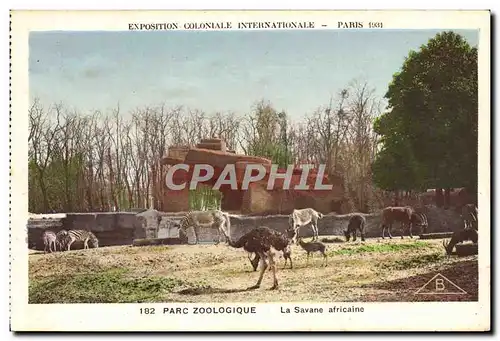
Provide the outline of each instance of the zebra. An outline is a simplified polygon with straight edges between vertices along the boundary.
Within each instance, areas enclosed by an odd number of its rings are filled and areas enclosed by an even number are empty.
[[[477,230],[477,220],[478,222],[477,215],[477,207],[472,204],[468,204],[462,207],[462,213],[461,215],[464,222],[464,228],[467,229],[473,229]]]
[[[49,253],[57,251],[57,242],[56,244],[57,238],[56,233],[53,232],[53,231],[47,230],[43,232],[42,238],[44,245],[44,251],[45,253],[49,252]]]
[[[289,219],[289,226],[294,229],[295,233],[294,240],[293,238],[293,243],[296,243],[296,239],[298,235],[298,229],[302,226],[304,226],[310,223],[313,231],[313,240],[318,240],[318,230],[317,223],[318,219],[323,218],[323,213],[318,212],[311,208],[306,208],[304,209],[294,209],[292,213],[290,214]]]
[[[422,212],[414,212],[412,215],[411,221],[414,226],[416,226],[420,227],[421,231],[421,233],[427,233],[428,228],[429,224],[428,223],[428,219],[426,214]]]
[[[56,244],[59,249],[59,250],[63,251],[64,247],[64,242],[65,238],[68,234],[68,231],[67,231],[63,229],[56,233]]]
[[[464,220],[464,229],[473,229],[477,231],[478,229],[478,222],[477,215],[473,212],[469,212],[465,219]]]
[[[198,244],[199,238],[199,227],[207,227],[218,230],[218,240],[216,244],[220,244],[221,236],[224,239],[226,235],[230,235],[230,221],[229,214],[225,212],[218,210],[208,210],[206,211],[191,211],[186,214],[181,220],[179,229],[185,233],[189,227],[193,227],[194,232],[195,236],[195,243],[193,244]]]
[[[83,242],[84,246],[84,250],[89,248],[89,241],[94,248],[98,248],[99,243],[97,238],[91,231],[85,230],[70,230],[65,232],[61,234],[62,238],[62,246],[68,250],[66,251],[70,251],[71,245],[75,242]]]

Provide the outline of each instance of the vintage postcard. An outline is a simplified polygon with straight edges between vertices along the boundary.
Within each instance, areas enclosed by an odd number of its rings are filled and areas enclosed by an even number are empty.
[[[490,13],[486,11],[11,11],[11,265],[11,327],[13,331],[489,331],[491,327],[490,172]]]

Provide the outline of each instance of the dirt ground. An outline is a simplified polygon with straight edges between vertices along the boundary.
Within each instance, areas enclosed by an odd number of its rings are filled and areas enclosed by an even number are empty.
[[[253,271],[244,249],[234,249],[224,244],[210,245],[149,246],[141,247],[125,246],[52,253],[54,254],[31,253],[29,257],[29,303],[170,302],[303,302],[432,301],[478,301],[478,269],[477,256],[462,257],[446,256],[440,240],[396,239],[390,240],[370,239],[365,242],[335,243],[327,244],[328,266],[322,266],[323,260],[321,254],[315,254],[307,265],[305,252],[294,244],[292,253],[293,269],[287,268],[283,269],[284,261],[280,254],[277,262],[279,286],[278,290],[268,290],[272,285],[272,273],[266,271],[261,287],[254,290],[246,290],[257,282],[259,272]],[[458,294],[454,285],[441,281],[447,288],[439,294],[428,294],[435,286],[434,280],[423,290],[426,294],[414,294],[439,273],[467,293]],[[455,292],[446,295],[442,292]]]

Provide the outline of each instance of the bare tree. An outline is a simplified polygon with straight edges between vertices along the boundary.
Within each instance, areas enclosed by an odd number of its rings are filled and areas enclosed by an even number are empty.
[[[138,108],[128,113],[123,113],[119,105],[106,115],[98,111],[86,115],[59,104],[44,108],[38,99],[34,100],[29,110],[29,163],[30,209],[47,212],[54,209],[84,211],[109,210],[111,205],[121,209],[136,207],[149,207],[151,197],[156,208],[164,194],[162,168],[159,162],[172,145],[194,145],[204,138],[218,137],[226,141],[228,148],[241,153],[266,157],[287,164],[314,163],[326,163],[329,175],[343,175],[346,190],[360,210],[368,210],[369,203],[378,191],[372,186],[370,166],[377,152],[376,137],[372,130],[373,119],[379,112],[380,103],[371,87],[361,82],[354,82],[331,98],[328,105],[319,108],[302,119],[291,120],[285,111],[276,111],[270,102],[260,101],[255,104],[250,114],[239,115],[233,112],[217,112],[210,114],[202,110],[179,107],[168,108],[163,104]]]
[[[86,116],[83,122],[82,139],[80,142],[85,155],[84,166],[84,194],[82,197],[87,202],[82,205],[86,206],[84,210],[93,211],[96,206],[98,206],[98,199],[96,195],[96,189],[98,182],[96,175],[98,170],[98,157],[96,152],[97,150],[95,142],[98,140],[97,134],[99,133],[99,128],[98,126],[100,118],[100,112],[94,112],[93,114]]]
[[[55,110],[55,118],[51,119],[50,115],[53,108],[49,108],[46,112],[38,100],[35,100],[29,111],[29,140],[31,152],[29,153],[33,161],[33,166],[36,170],[38,183],[42,195],[43,211],[46,212],[50,210],[47,186],[46,183],[46,171],[54,151],[54,145],[56,142],[56,137],[61,128],[60,123],[60,115],[59,111]]]
[[[375,155],[374,151],[376,147],[376,136],[372,128],[374,119],[380,112],[380,102],[375,96],[375,90],[369,86],[366,82],[360,82],[354,81],[351,85],[349,90],[351,94],[349,104],[349,109],[352,114],[352,125],[348,132],[347,141],[344,147],[344,168],[350,170],[343,175],[345,176],[356,205],[360,211],[369,211],[369,202],[373,200],[374,193],[374,189],[371,178],[371,165],[374,159]]]
[[[217,137],[222,139],[226,142],[228,149],[234,150],[237,148],[238,134],[240,126],[240,120],[242,119],[233,113],[229,113],[225,114],[218,112],[208,118],[208,131],[206,136],[211,137]]]
[[[120,140],[119,138],[121,156],[123,164],[122,171],[122,176],[127,192],[127,201],[130,208],[136,207],[135,206],[133,187],[133,163],[135,159],[133,153],[134,151],[131,138],[130,137],[132,126],[131,122],[123,122],[122,130],[122,134]]]
[[[337,170],[339,162],[339,152],[341,143],[344,141],[352,119],[352,115],[345,109],[345,103],[348,96],[348,91],[344,89],[340,93],[339,99],[336,106],[331,98],[328,107],[317,109],[312,116],[306,117],[306,139],[310,141],[314,145],[312,148],[317,154],[317,158],[316,162],[321,163],[325,163],[329,174],[334,174]]]

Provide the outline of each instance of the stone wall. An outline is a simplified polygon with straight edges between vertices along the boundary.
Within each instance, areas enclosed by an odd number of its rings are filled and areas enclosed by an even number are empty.
[[[232,239],[238,239],[246,233],[255,228],[261,226],[266,226],[284,233],[288,226],[289,215],[270,215],[268,216],[255,216],[251,217],[239,216],[231,216],[231,229],[230,233]],[[342,215],[328,214],[318,221],[318,231],[319,235],[343,235],[342,231],[346,229],[351,214]],[[372,215],[364,214],[367,220],[366,233],[366,237],[375,237],[380,235],[379,231],[380,217],[377,213]],[[298,235],[305,238],[313,236],[312,229],[309,225],[299,229]]]
[[[243,193],[243,202],[241,206],[241,210],[242,214],[258,214],[262,215],[269,214],[290,214],[294,209],[311,208],[323,213],[334,212],[340,214],[348,212],[342,212],[342,202],[346,200],[343,195],[343,190],[338,183],[333,185],[333,189],[328,191],[313,191],[287,190],[280,189],[270,190],[267,189],[267,182],[259,181],[250,185],[248,190]]]
[[[188,229],[186,235],[180,233],[178,228],[180,219],[184,216],[185,212],[170,213],[148,210],[138,214],[129,212],[89,213],[67,213],[65,217],[51,218],[33,217],[28,222],[28,246],[32,249],[44,250],[41,238],[44,230],[49,229],[57,232],[63,229],[83,229],[93,231],[99,239],[101,246],[124,245],[131,245],[134,239],[153,238],[180,238],[186,242],[192,243],[194,239],[193,229]],[[284,232],[288,226],[288,215],[247,216],[241,215],[230,215],[230,235],[233,240],[239,238],[250,230],[259,226],[266,226]],[[445,210],[434,207],[425,207],[422,211],[427,214],[429,222],[429,233],[454,231],[464,227],[459,214],[452,210]],[[332,235],[343,236],[342,231],[346,229],[351,214],[340,215],[328,214],[318,221],[318,231],[320,235]],[[366,231],[366,237],[377,237],[381,236],[380,223],[380,213],[364,214],[367,220]],[[218,233],[215,229],[201,228],[200,243],[211,243],[218,239]],[[299,236],[306,237],[312,237],[312,230],[310,226],[305,226],[299,230]],[[393,227],[393,235],[399,237],[400,233],[399,224],[395,223]],[[415,236],[421,231],[414,231]]]
[[[224,198],[222,204],[223,209],[229,211],[238,211],[244,214],[256,213],[261,215],[272,214],[287,214],[295,208],[301,208],[310,207],[324,213],[328,212],[347,213],[344,209],[345,194],[343,187],[344,180],[338,176],[333,176],[328,180],[324,174],[320,182],[333,184],[333,189],[329,191],[293,191],[294,186],[302,181],[301,171],[297,168],[292,176],[290,190],[283,191],[282,178],[277,178],[273,190],[267,190],[267,183],[271,167],[271,160],[265,158],[231,153],[226,151],[225,142],[220,139],[205,139],[195,148],[183,146],[169,148],[169,154],[160,160],[161,168],[160,174],[153,183],[155,199],[155,207],[160,210],[171,212],[180,212],[189,210],[189,193],[188,189],[180,190],[172,190],[166,187],[164,179],[169,167],[175,164],[184,163],[192,166],[198,164],[208,164],[214,167],[214,176],[205,184],[213,185],[226,165],[234,165],[238,184],[241,184],[247,165],[258,164],[266,168],[266,175],[262,180],[256,183],[252,183],[250,189],[243,191],[233,191],[221,188]],[[177,184],[187,181],[192,177],[193,167],[187,172],[176,172],[172,181]],[[306,181],[310,188],[315,185],[318,174],[311,169]]]
[[[47,229],[57,232],[63,229],[62,217],[41,217],[32,217],[28,220],[27,229],[27,243],[29,249],[39,250],[43,250],[44,246],[42,240],[43,232]]]
[[[42,233],[47,229],[57,232],[63,229],[68,230],[77,229],[90,230],[98,237],[100,246],[127,245],[131,245],[134,239],[149,238],[160,238],[179,237],[176,221],[166,217],[164,213],[153,210],[148,210],[138,214],[131,212],[80,213],[68,213],[65,217],[53,218],[48,218],[36,217],[29,219],[27,226],[28,228],[28,247],[31,249],[43,250]],[[83,245],[75,244],[76,250]]]
[[[172,190],[165,187],[162,193],[163,196],[161,200],[159,209],[163,211],[170,211],[175,212],[180,211],[185,211],[189,210],[189,190],[186,185],[186,188],[181,190]]]
[[[230,221],[231,225],[230,232],[231,239],[237,239],[254,228],[261,226],[266,226],[284,232],[288,226],[288,215],[247,216],[245,215],[230,215]],[[427,233],[450,232],[463,228],[463,223],[459,215],[454,210],[446,210],[434,207],[424,207],[421,211],[427,214],[429,226]],[[343,236],[343,231],[347,229],[348,222],[353,213],[341,215],[333,214],[328,214],[318,221],[318,231],[319,235],[330,235]],[[371,238],[381,237],[381,227],[380,229],[381,218],[380,213],[374,213],[372,214],[362,214],[366,219],[366,237]],[[202,237],[200,238],[202,242],[210,242],[217,239],[217,231],[214,230],[201,228]],[[299,229],[299,236],[307,238],[313,236],[311,227],[309,225]],[[400,224],[394,223],[392,230],[393,236],[400,237]],[[188,238],[190,243],[194,240],[192,236],[192,229],[188,229]],[[414,236],[422,232],[418,229],[413,231]],[[173,216],[167,214],[170,219],[177,219]],[[409,233],[405,231],[405,237]]]

